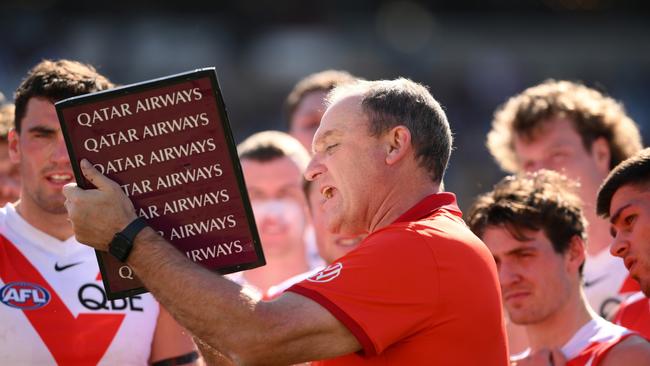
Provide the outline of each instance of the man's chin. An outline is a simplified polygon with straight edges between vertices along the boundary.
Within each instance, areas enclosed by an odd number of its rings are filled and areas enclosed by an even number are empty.
[[[38,205],[41,209],[42,210],[49,214],[54,215],[67,215],[67,211],[64,205],[64,201],[60,201],[58,200],[56,201],[42,201],[38,203]]]
[[[43,210],[50,214],[55,215],[67,215],[67,211],[65,207],[66,206],[58,206],[54,207],[48,207],[50,208]]]

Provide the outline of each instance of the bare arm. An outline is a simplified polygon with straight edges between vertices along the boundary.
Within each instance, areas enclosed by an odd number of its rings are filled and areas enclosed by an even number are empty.
[[[332,357],[357,351],[362,348],[350,331],[325,309],[309,299],[292,293],[285,294],[273,302],[256,301],[242,293],[242,287],[190,261],[149,227],[137,234],[133,251],[127,261],[145,285],[182,325],[217,351],[232,359],[235,364],[287,364]],[[78,240],[100,250],[107,250],[107,246],[115,233],[121,230],[136,217],[133,206],[117,184],[104,177],[87,162],[81,162],[84,175],[99,189],[83,191],[74,185],[65,186],[66,206]]]

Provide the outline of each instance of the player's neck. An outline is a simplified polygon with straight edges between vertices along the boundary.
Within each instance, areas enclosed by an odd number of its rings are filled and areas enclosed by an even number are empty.
[[[51,213],[43,210],[28,200],[19,200],[15,206],[16,210],[21,217],[32,226],[49,235],[61,241],[64,241],[74,235],[73,229],[66,213],[60,214]]]
[[[555,348],[560,349],[574,336],[576,332],[596,316],[590,309],[587,304],[582,291],[577,291],[561,308],[541,322],[534,324],[526,325],[526,330],[528,337],[530,346],[532,353],[544,348]]]
[[[267,265],[246,271],[243,274],[247,282],[259,289],[262,293],[266,293],[269,287],[276,285],[291,277],[309,271],[309,264],[307,263],[306,252],[297,250],[287,255],[277,256],[267,256]]]

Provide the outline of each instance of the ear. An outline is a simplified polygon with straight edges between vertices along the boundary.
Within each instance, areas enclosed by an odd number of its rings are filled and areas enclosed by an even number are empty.
[[[20,163],[21,157],[19,146],[19,134],[13,127],[8,134],[8,147],[10,160],[14,163]]]
[[[584,262],[586,258],[586,244],[583,239],[578,236],[579,235],[575,235],[571,238],[568,250],[565,254],[567,269],[570,272],[579,273],[579,268]]]
[[[609,145],[607,141],[604,137],[600,137],[593,141],[591,148],[591,154],[595,161],[601,172],[608,173],[610,170],[611,155],[611,151]]]
[[[386,143],[386,163],[389,165],[393,165],[402,159],[411,149],[411,132],[406,126],[398,125],[389,130],[384,136],[384,140]]]

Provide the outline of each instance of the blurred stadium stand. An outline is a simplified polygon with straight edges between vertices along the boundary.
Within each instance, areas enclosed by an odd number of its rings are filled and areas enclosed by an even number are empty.
[[[206,66],[217,67],[236,140],[241,141],[251,133],[265,129],[283,129],[282,102],[294,83],[306,74],[326,68],[340,68],[369,79],[404,76],[426,84],[448,113],[456,138],[456,145],[446,183],[447,189],[458,193],[461,204],[465,209],[475,195],[490,188],[503,174],[490,159],[484,144],[492,113],[508,96],[547,78],[564,78],[583,81],[623,101],[628,111],[641,126],[645,141],[649,141],[650,107],[650,41],[649,2],[627,0],[453,1],[401,1],[341,0],[319,1],[279,0],[267,2],[244,0],[185,2],[159,2],[117,1],[113,2],[11,0],[0,3],[0,91],[9,98],[27,69],[43,58],[71,58],[91,63],[117,83],[126,84]]]

